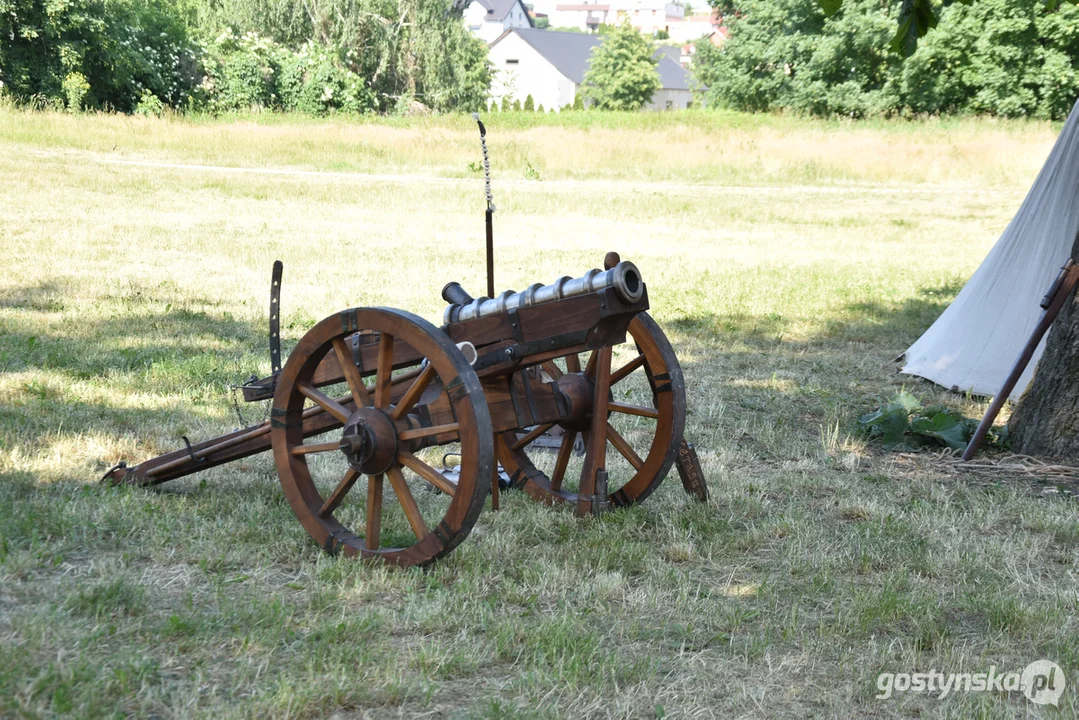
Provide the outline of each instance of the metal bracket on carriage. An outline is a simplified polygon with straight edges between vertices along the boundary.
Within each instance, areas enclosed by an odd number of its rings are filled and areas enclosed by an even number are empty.
[[[271,363],[271,375],[261,379],[254,375],[238,387],[241,391],[245,402],[251,402],[271,399],[276,389],[276,383],[282,367],[280,337],[280,298],[283,269],[282,261],[276,260],[272,267],[269,321],[269,347]]]

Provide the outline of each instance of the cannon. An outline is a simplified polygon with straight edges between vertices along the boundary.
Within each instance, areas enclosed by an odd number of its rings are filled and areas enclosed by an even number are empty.
[[[281,367],[278,328],[281,266],[275,263],[270,312],[272,374],[244,385],[245,400],[270,399],[268,421],[193,445],[134,465],[114,467],[105,478],[116,483],[154,485],[270,450],[288,503],[306,531],[327,552],[359,556],[402,566],[425,565],[451,552],[470,533],[489,496],[496,510],[500,501],[500,480],[544,504],[570,504],[580,516],[641,502],[656,489],[676,461],[686,490],[703,501],[708,493],[693,449],[682,439],[686,413],[685,383],[678,360],[662,330],[648,314],[647,288],[636,265],[608,252],[603,269],[514,292],[474,299],[456,282],[443,288],[447,303],[441,328],[410,312],[384,307],[353,307],[327,317],[305,333]]]

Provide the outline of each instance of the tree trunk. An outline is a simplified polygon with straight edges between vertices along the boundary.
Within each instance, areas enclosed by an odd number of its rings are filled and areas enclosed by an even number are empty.
[[[1008,424],[1014,452],[1050,458],[1072,464],[1079,464],[1079,306],[1078,295],[1073,293],[1062,309],[1050,330],[1044,354],[1039,363],[1032,383],[1021,399]],[[1072,258],[1079,258],[1079,237],[1072,249]]]

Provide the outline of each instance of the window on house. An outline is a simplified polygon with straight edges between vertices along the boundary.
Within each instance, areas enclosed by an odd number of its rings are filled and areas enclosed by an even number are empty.
[[[505,63],[508,65],[514,65],[519,64],[519,60],[517,59],[506,59]]]
[[[673,101],[671,100],[667,100],[666,103],[666,109],[670,111],[673,107]]]

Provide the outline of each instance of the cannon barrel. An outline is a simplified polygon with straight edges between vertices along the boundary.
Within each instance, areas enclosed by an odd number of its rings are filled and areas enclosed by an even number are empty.
[[[644,284],[638,269],[631,261],[621,261],[609,270],[592,269],[579,278],[564,277],[549,285],[535,284],[521,292],[505,291],[495,298],[482,297],[474,300],[456,283],[449,283],[443,291],[443,298],[452,303],[444,311],[444,323],[460,322],[507,313],[511,310],[560,300],[612,288],[627,304],[640,300],[644,292]],[[465,302],[455,302],[467,298]]]

